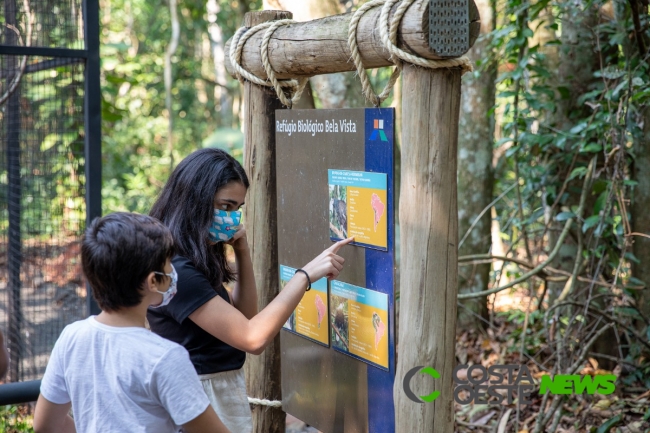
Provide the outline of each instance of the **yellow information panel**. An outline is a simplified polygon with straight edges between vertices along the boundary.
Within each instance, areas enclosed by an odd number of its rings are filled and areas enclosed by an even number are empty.
[[[379,173],[329,169],[328,173],[329,193],[329,220],[330,239],[337,240],[355,236],[354,244],[387,251],[387,174]]]
[[[324,345],[329,346],[329,331],[327,317],[328,307],[327,284],[327,280],[323,278],[317,281],[311,283],[311,289],[304,294],[302,299],[290,317],[282,328]],[[294,276],[296,269],[284,265],[280,265],[280,291],[284,288],[287,282]]]
[[[362,359],[387,370],[389,361],[388,354],[388,296],[382,293],[334,280],[330,284],[330,304],[332,308],[330,313],[331,329],[331,343],[333,348]]]

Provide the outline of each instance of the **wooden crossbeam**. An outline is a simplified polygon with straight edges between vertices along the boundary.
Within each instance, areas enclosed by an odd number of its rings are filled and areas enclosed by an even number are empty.
[[[353,13],[348,13],[281,27],[275,31],[269,43],[269,57],[271,65],[279,79],[351,71],[355,70],[347,42],[349,24]],[[402,49],[428,59],[438,59],[445,58],[429,48],[429,0],[417,0],[406,12],[399,27],[397,45]],[[357,31],[357,37],[360,54],[366,68],[374,68],[392,65],[390,57],[381,40],[379,26],[381,8],[377,7],[367,12],[360,20]],[[264,31],[258,32],[247,41],[242,52],[242,67],[261,78],[267,78],[262,62],[260,49]],[[480,18],[474,0],[469,0],[469,44],[467,51],[473,45],[480,32]],[[226,68],[230,74],[234,76],[234,70],[227,55]],[[226,51],[228,54],[232,39],[226,43]],[[391,18],[397,6],[391,12]]]

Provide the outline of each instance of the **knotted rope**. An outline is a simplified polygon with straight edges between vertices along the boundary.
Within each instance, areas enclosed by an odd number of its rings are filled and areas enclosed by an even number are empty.
[[[276,77],[275,72],[271,66],[268,54],[268,45],[273,33],[278,27],[295,22],[292,20],[280,20],[274,22],[267,30],[264,35],[261,47],[262,62],[266,73],[274,88],[281,102],[286,106],[292,108],[293,103],[299,100],[308,81],[308,78],[302,78],[297,80],[297,85],[292,92],[291,98],[286,98],[283,91],[281,82]]]
[[[274,32],[278,27],[294,23],[295,21],[287,19],[262,23],[251,28],[243,27],[239,28],[233,37],[229,53],[230,60],[235,70],[238,80],[243,83],[244,79],[261,86],[274,87],[278,97],[283,104],[291,108],[294,102],[299,99],[306,85],[308,79],[304,78],[297,80],[293,79],[285,80],[278,80],[269,60],[268,51],[268,44]],[[269,79],[264,80],[243,68],[241,64],[241,60],[243,48],[247,40],[256,33],[266,28],[261,47],[261,53],[263,66]],[[288,99],[283,88],[288,88],[291,95]]]
[[[362,86],[364,97],[376,106],[380,105],[388,96],[399,76],[405,62],[432,69],[460,67],[463,73],[473,70],[470,60],[465,56],[452,59],[427,59],[407,52],[396,46],[398,28],[405,13],[415,0],[371,0],[360,8],[354,13],[349,25],[348,34],[348,45],[352,54],[352,59],[355,64]],[[395,68],[382,92],[378,96],[375,92],[366,73],[358,48],[357,39],[357,30],[360,19],[367,11],[383,4],[380,16],[379,25],[381,39],[384,46],[389,52]],[[388,20],[391,9],[396,2],[401,2],[396,11],[389,25]]]

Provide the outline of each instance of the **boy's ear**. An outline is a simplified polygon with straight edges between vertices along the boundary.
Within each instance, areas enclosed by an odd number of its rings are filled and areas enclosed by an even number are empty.
[[[151,292],[155,292],[158,290],[156,278],[156,274],[154,272],[150,272],[152,273],[148,274],[144,282],[143,287],[146,291]]]

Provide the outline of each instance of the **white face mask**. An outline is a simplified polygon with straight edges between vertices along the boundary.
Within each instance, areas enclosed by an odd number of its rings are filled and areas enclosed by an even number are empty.
[[[172,273],[168,274],[160,272],[153,272],[156,274],[163,275],[167,276],[171,278],[171,282],[169,287],[167,291],[163,292],[157,290],[155,291],[163,295],[163,300],[159,305],[151,306],[151,308],[159,308],[168,305],[169,303],[177,292],[177,283],[178,277],[175,269],[172,264]]]

